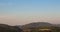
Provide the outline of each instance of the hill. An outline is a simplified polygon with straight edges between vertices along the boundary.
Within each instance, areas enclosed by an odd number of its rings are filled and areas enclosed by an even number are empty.
[[[49,26],[49,27],[54,25],[49,23],[43,22],[33,22],[35,23],[30,23],[22,26],[22,28],[26,28],[24,27],[30,28],[34,28],[38,27]]]

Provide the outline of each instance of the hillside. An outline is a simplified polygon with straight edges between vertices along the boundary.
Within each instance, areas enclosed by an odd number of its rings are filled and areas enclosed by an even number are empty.
[[[39,27],[48,26],[52,26],[54,25],[49,23],[43,22],[33,22],[35,23],[30,23],[22,26],[22,28],[26,28],[24,27],[31,28]]]

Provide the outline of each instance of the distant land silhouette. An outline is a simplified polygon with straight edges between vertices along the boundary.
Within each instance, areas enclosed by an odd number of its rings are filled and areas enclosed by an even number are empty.
[[[53,24],[46,22],[33,22],[35,23],[31,23],[23,25],[22,26],[18,25],[18,26],[22,28],[25,27],[33,28],[34,27],[40,27],[47,26],[51,26],[60,27],[60,24]]]
[[[12,26],[5,24],[0,24],[0,32],[21,32],[22,30],[17,26]]]
[[[25,32],[29,31],[27,32],[35,31],[35,32],[39,30],[40,29],[41,30],[41,28],[45,29],[51,29],[50,32],[52,31],[53,32],[60,32],[60,24],[53,24],[46,22],[33,22],[35,23],[31,23],[23,25],[12,26],[5,24],[0,24],[0,32]],[[43,31],[39,31],[41,32]],[[50,30],[48,30],[48,31],[49,31]],[[44,30],[44,32],[45,32],[45,31]]]
[[[34,23],[25,24],[25,25],[19,26],[22,30],[24,30],[24,32],[27,32],[27,31],[30,32],[30,31],[35,30],[34,32],[36,32],[36,29],[41,29],[41,28],[48,28],[48,29],[51,29],[51,31],[50,32],[52,31],[52,32],[60,32],[60,24],[52,24],[47,22],[34,22]],[[43,32],[43,31],[40,31],[40,32]],[[46,32],[45,30],[44,32]],[[31,30],[29,31],[29,30]],[[37,30],[38,31],[38,30]]]

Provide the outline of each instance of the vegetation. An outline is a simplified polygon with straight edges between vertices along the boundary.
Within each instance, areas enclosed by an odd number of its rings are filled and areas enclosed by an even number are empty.
[[[27,24],[22,27],[24,27],[23,30],[27,30],[23,32],[26,32],[29,28],[29,31],[27,32],[60,32],[60,27],[57,26],[53,24],[42,22],[36,22],[38,23],[33,23]]]
[[[21,32],[22,31],[19,27],[15,26],[11,26],[4,24],[0,24],[0,32]]]
[[[38,22],[36,23],[32,23],[20,26],[12,26],[4,24],[0,24],[0,32],[60,32],[60,28],[57,24],[57,26],[53,24],[42,22]]]

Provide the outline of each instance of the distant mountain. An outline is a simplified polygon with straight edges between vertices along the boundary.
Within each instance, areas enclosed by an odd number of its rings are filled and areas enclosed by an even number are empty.
[[[60,24],[53,24],[46,22],[33,22],[35,23],[31,23],[23,25],[19,25],[17,26],[21,29],[28,28],[32,28],[43,27],[53,27],[51,26],[56,27],[60,27]]]
[[[31,28],[39,27],[50,26],[54,26],[52,24],[44,22],[34,22],[36,23],[32,23],[28,24],[22,26],[24,27]]]

